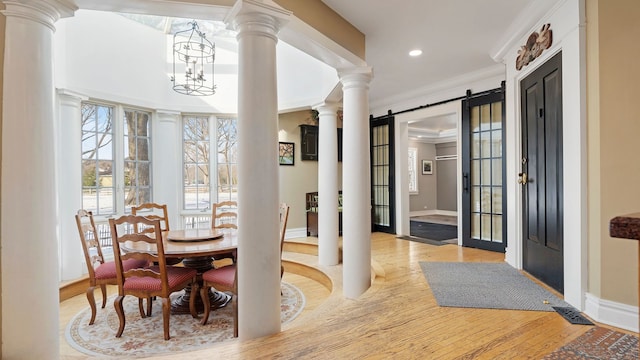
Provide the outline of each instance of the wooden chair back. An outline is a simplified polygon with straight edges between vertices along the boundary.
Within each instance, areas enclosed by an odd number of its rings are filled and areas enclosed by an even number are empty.
[[[228,228],[237,229],[237,210],[238,206],[236,201],[224,201],[216,203],[212,204],[211,228],[213,229]]]
[[[161,227],[161,231],[170,231],[168,212],[166,204],[150,203],[144,203],[139,205],[131,207],[131,211],[132,215],[141,215],[151,220],[160,220]],[[141,226],[141,231],[151,233],[154,231],[153,228],[148,227],[143,227],[143,224],[139,224],[136,226]],[[138,232],[139,230],[135,228],[135,232]]]
[[[90,281],[95,278],[95,268],[105,262],[97,229],[94,220],[92,212],[83,209],[79,209],[75,216],[76,222],[88,272]]]
[[[114,253],[119,294],[124,295],[124,284],[129,278],[136,277],[148,277],[159,279],[162,283],[161,291],[154,293],[132,293],[130,294],[138,297],[159,296],[166,294],[167,286],[167,276],[165,272],[166,264],[162,239],[162,232],[160,224],[160,220],[138,215],[126,215],[116,219],[109,219],[110,227],[113,241]],[[159,264],[157,268],[136,269],[124,270],[122,262],[129,259],[139,259]],[[126,231],[119,232],[118,226],[130,227],[135,230],[131,233],[126,233]],[[127,241],[127,252],[123,253],[120,246]],[[156,248],[155,254],[144,250],[149,248]],[[133,249],[140,249],[139,251],[131,250]]]

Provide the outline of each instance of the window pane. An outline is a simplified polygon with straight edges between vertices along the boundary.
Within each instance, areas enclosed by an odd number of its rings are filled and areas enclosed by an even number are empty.
[[[124,152],[125,156],[124,169],[124,183],[125,187],[124,200],[126,212],[129,212],[131,206],[140,204],[152,201],[151,180],[151,161],[150,114],[146,112],[129,109],[124,109]]]
[[[96,215],[109,215],[115,212],[114,208],[113,153],[112,131],[113,125],[113,108],[93,103],[83,103],[81,109],[81,127],[82,131],[81,140],[82,208],[91,211]]]
[[[237,200],[237,185],[238,181],[237,174],[237,119],[233,118],[218,118],[216,124],[216,142],[218,165],[218,194],[216,195],[218,199],[223,199]]]

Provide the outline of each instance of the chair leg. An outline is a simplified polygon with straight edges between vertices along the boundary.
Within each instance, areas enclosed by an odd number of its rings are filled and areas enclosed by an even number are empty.
[[[106,304],[107,294],[106,284],[102,284],[100,285],[102,296],[102,308],[105,308]]]
[[[119,320],[119,327],[117,332],[116,335],[117,338],[121,337],[125,327],[125,318],[123,306],[123,302],[124,296],[119,296],[115,299],[114,304],[114,306],[118,316]]]
[[[234,315],[234,337],[238,338],[238,312],[237,295],[232,293],[233,317]]]
[[[201,321],[201,325],[206,325],[207,323],[210,312],[210,306],[209,291],[210,287],[205,283],[204,283],[200,290],[201,298],[204,305],[204,312],[203,317]]]
[[[141,298],[138,298],[138,302],[139,310],[141,317],[142,318],[148,317],[147,316],[145,312],[143,301],[145,299]],[[149,306],[149,304],[146,305]]]
[[[162,302],[163,322],[164,336],[164,340],[169,340],[170,338],[169,330],[170,312],[170,302],[169,298],[166,298],[162,297]]]
[[[194,281],[191,285],[192,297],[191,295],[189,304],[190,312],[193,318],[198,318],[197,310],[196,307],[195,303],[199,288],[199,287],[198,283]]]
[[[87,289],[86,294],[86,296],[88,301],[91,308],[91,318],[88,325],[92,325],[94,323],[96,315],[96,306],[94,296],[94,291],[95,287],[91,286]]]
[[[152,314],[152,306],[154,298],[155,297],[151,297],[147,298],[147,315],[149,318]]]

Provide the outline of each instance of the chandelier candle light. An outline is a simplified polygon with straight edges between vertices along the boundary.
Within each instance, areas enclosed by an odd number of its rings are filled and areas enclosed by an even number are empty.
[[[200,31],[196,20],[188,23],[191,27],[191,29],[175,32],[173,39],[173,74],[170,79],[173,83],[173,88],[176,92],[187,95],[199,96],[214,95],[216,87],[213,83],[215,52],[215,44],[209,41],[204,33]],[[180,75],[176,76],[176,67],[184,67],[184,76]],[[209,81],[206,76],[211,76]]]

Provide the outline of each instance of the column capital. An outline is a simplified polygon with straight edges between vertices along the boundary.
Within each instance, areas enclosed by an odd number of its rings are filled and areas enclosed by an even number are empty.
[[[30,20],[35,21],[48,27],[55,32],[55,22],[61,18],[73,16],[74,13],[78,8],[73,1],[69,0],[3,0],[6,9],[1,11],[6,17],[17,17]]]
[[[368,88],[369,83],[373,77],[373,71],[371,67],[365,66],[360,66],[358,67],[354,67],[338,69],[338,74],[339,78],[343,85],[343,89],[347,89],[355,87]]]
[[[312,109],[317,110],[319,115],[323,115],[328,114],[337,115],[337,111],[338,111],[340,107],[338,103],[334,102],[323,102],[312,106]]]
[[[229,28],[238,31],[238,38],[245,34],[250,34],[268,36],[277,40],[277,35],[281,28],[285,26],[288,22],[292,12],[286,10],[280,7],[273,6],[256,0],[238,0],[227,15],[224,21]]]
[[[156,111],[156,115],[158,116],[158,120],[161,122],[177,123],[179,121],[181,114],[181,113],[177,111],[158,109]]]
[[[55,90],[57,94],[62,100],[71,101],[75,101],[79,102],[88,100],[89,98],[88,96],[63,88],[59,88]]]

